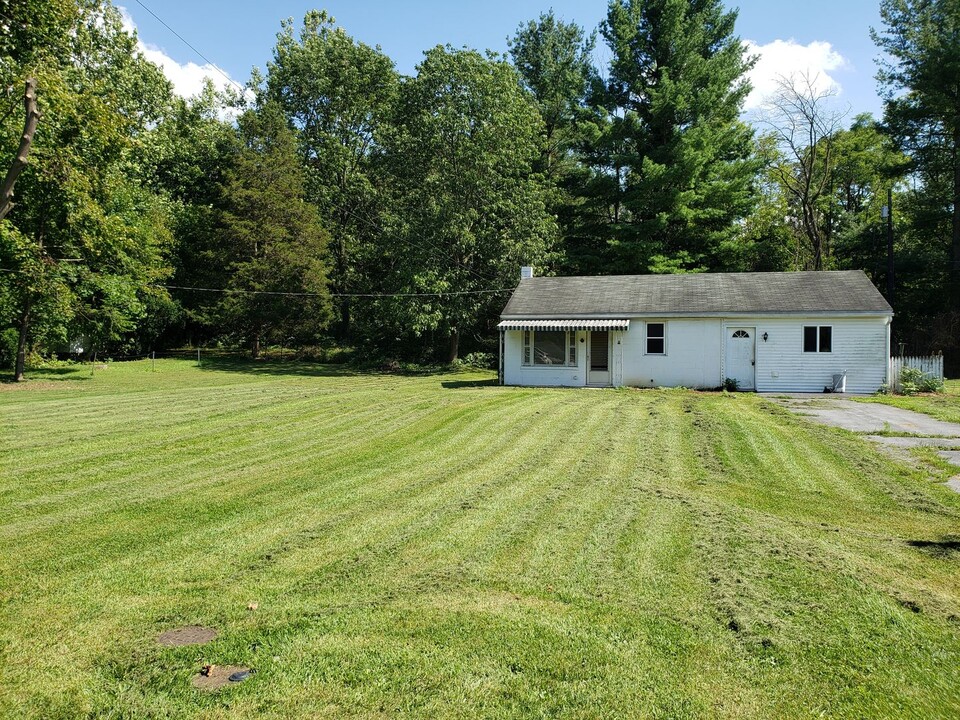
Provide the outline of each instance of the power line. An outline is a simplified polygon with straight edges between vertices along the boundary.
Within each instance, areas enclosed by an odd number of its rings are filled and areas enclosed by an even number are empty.
[[[231,78],[215,63],[209,59],[168,24],[140,0],[135,0],[140,6],[150,14],[167,29],[209,65],[215,69],[220,74],[230,83],[242,92],[246,89]]]
[[[289,297],[339,297],[372,298],[415,297],[435,297],[511,293],[514,289],[510,288],[464,291],[430,292],[424,293],[321,293],[299,292],[260,291],[237,289],[209,288],[172,285],[154,284],[153,287],[178,290],[231,294],[258,295]]]

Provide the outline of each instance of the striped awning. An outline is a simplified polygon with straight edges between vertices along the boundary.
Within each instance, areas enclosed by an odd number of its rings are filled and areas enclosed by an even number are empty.
[[[540,319],[536,320],[503,320],[498,325],[499,330],[569,330],[573,331],[590,330],[611,330],[626,331],[629,327],[629,319]]]

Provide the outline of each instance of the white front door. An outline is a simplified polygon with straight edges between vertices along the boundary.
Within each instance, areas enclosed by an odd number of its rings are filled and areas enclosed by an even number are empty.
[[[610,354],[609,350],[610,340],[610,335],[607,330],[593,331],[589,332],[587,361],[588,385],[610,385]]]
[[[739,389],[748,390],[755,390],[755,328],[749,327],[738,328],[729,326],[726,331],[726,351],[725,374],[726,378],[736,379]]]

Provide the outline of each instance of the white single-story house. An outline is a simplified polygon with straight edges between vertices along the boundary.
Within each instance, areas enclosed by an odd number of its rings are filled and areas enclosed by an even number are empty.
[[[888,379],[892,308],[862,271],[727,273],[577,277],[533,277],[532,268],[522,268],[520,282],[500,316],[500,381],[507,385],[542,386],[612,386],[716,388],[736,379],[739,389],[766,392],[822,392],[826,387],[861,394],[876,392]]]

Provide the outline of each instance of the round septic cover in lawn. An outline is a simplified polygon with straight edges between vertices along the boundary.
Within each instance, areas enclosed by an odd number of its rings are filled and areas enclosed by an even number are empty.
[[[216,630],[200,626],[193,625],[168,630],[161,633],[157,638],[157,642],[162,645],[171,647],[205,643],[211,641],[216,638],[217,634]]]
[[[199,689],[210,691],[217,690],[227,685],[242,682],[256,671],[247,667],[227,665],[223,666],[212,665],[206,667],[204,671],[193,676],[192,681],[193,686]]]

